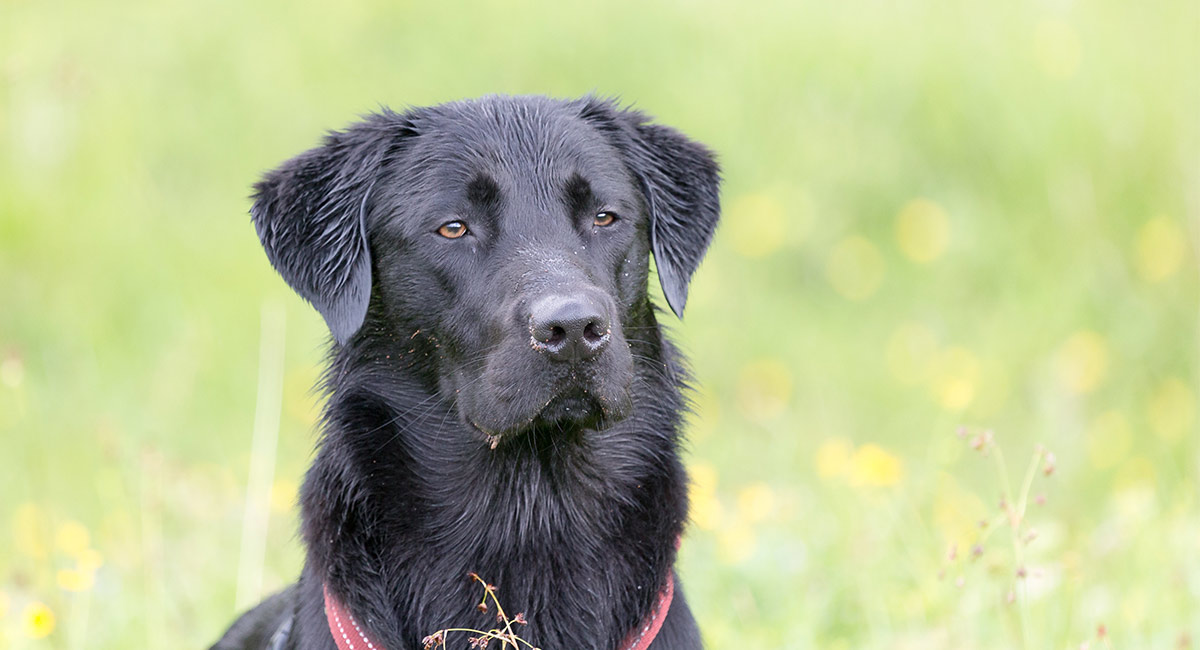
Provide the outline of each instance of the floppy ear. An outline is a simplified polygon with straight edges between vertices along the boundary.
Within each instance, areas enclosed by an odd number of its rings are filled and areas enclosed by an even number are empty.
[[[320,146],[297,156],[268,174],[255,186],[254,203],[250,213],[269,260],[286,282],[322,314],[338,344],[345,344],[361,326],[367,310],[371,288],[371,260],[366,238],[365,219],[370,191],[391,148],[408,130],[395,114],[374,115],[342,132],[331,132]]]
[[[597,124],[601,131],[612,137],[625,155],[627,164],[642,186],[649,208],[651,244],[661,285],[668,304],[677,316],[682,317],[690,279],[705,254],[719,219],[719,167],[709,149],[671,128],[648,123],[648,118],[638,111],[617,109],[611,102],[590,98],[584,101],[583,116]]]

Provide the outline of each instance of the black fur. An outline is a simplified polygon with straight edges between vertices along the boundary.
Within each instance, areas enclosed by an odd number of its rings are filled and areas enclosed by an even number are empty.
[[[301,501],[307,561],[298,585],[245,615],[214,648],[264,648],[283,620],[295,621],[281,648],[334,649],[323,611],[322,586],[327,585],[388,650],[419,648],[422,637],[444,627],[491,628],[495,615],[474,610],[482,592],[465,577],[470,570],[499,585],[499,596],[508,612],[525,612],[530,622],[519,633],[538,647],[611,650],[645,617],[669,573],[686,516],[686,477],[678,456],[685,375],[678,355],[664,337],[646,291],[652,249],[667,302],[682,314],[689,280],[703,256],[718,218],[718,170],[710,152],[670,128],[648,124],[644,115],[596,98],[562,101],[536,97],[493,97],[397,113],[383,112],[327,137],[323,145],[288,162],[259,182],[252,215],[269,258],[287,282],[322,313],[336,339],[324,385],[329,395],[317,457],[304,483]],[[550,360],[532,337],[531,304],[543,296],[583,296],[612,322],[605,349],[594,358],[567,362]],[[698,648],[699,634],[680,589],[653,649]],[[450,220],[467,223],[468,235],[452,240],[436,233]],[[610,227],[592,224],[599,211],[618,215]],[[466,647],[467,635],[456,635],[450,647]]]

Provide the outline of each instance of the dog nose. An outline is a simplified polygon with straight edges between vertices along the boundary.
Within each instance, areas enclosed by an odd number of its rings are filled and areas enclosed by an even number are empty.
[[[572,362],[591,359],[599,355],[607,346],[610,339],[610,322],[603,309],[589,298],[560,295],[549,295],[536,300],[531,308],[530,327],[534,349],[548,354],[552,360]]]

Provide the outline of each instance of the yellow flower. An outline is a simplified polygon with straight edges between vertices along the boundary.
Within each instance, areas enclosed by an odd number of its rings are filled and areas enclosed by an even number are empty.
[[[71,556],[76,556],[90,547],[90,536],[88,530],[81,523],[74,521],[66,521],[58,526],[55,538],[58,549]]]
[[[910,259],[919,263],[928,263],[934,261],[943,255],[949,243],[949,220],[944,210],[938,204],[926,199],[916,199],[903,206],[896,219],[895,235],[901,251]]]
[[[878,289],[884,277],[884,261],[876,246],[861,236],[851,236],[841,241],[833,248],[826,262],[826,273],[833,288],[844,297],[854,301],[864,300],[872,296]]]
[[[766,483],[756,482],[742,489],[738,495],[738,509],[740,517],[746,522],[755,523],[762,521],[769,517],[774,508],[774,495],[772,490]]]
[[[1065,79],[1074,75],[1080,63],[1081,57],[1081,49],[1079,40],[1073,28],[1064,21],[1056,19],[1047,19],[1038,23],[1034,37],[1034,49],[1036,57],[1044,73],[1052,79]]]
[[[853,449],[852,445],[847,441],[841,438],[830,438],[821,444],[815,455],[815,465],[819,478],[832,478],[843,474],[848,470]]]
[[[739,197],[733,201],[729,208],[727,223],[731,242],[736,252],[745,257],[758,259],[765,257],[779,250],[786,240],[788,224],[784,209],[778,200],[766,193],[754,193]]]
[[[1088,393],[1096,389],[1106,379],[1109,363],[1109,356],[1107,342],[1103,336],[1093,331],[1080,331],[1072,334],[1058,351],[1056,361],[1059,380],[1070,392],[1077,394]]]
[[[1160,437],[1171,442],[1176,442],[1183,438],[1186,433],[1191,430],[1194,423],[1196,408],[1192,391],[1182,380],[1172,377],[1163,381],[1150,397],[1147,406],[1147,417],[1151,430]]]
[[[44,604],[40,602],[34,602],[27,606],[22,615],[22,627],[26,636],[32,639],[41,639],[52,633],[55,626],[55,617],[52,611]]]
[[[760,359],[746,365],[742,370],[738,385],[737,402],[739,409],[747,419],[757,422],[766,422],[778,417],[785,409],[791,396],[792,386],[791,372],[783,363],[775,359]]]
[[[853,485],[875,487],[885,487],[897,484],[901,479],[903,471],[901,460],[875,444],[866,444],[856,450],[851,460],[851,471],[850,480]]]
[[[76,592],[81,592],[90,589],[94,584],[94,574],[90,571],[78,569],[64,569],[57,572],[57,582],[59,587],[67,591]]]
[[[1164,216],[1158,216],[1147,221],[1139,230],[1136,237],[1134,256],[1135,267],[1140,277],[1147,282],[1154,283],[1161,282],[1173,276],[1182,265],[1186,255],[1186,236],[1179,223]]]

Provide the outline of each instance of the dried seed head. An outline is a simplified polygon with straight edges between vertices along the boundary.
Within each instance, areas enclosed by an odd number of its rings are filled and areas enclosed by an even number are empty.
[[[1049,476],[1053,474],[1056,468],[1056,457],[1053,452],[1047,452],[1045,456],[1045,466],[1043,472],[1045,476]]]
[[[488,611],[488,607],[486,602],[481,602],[475,607],[479,612],[484,613]]]
[[[514,623],[522,625],[526,625],[527,621],[526,616],[524,612],[520,612],[516,614],[513,620]]]

